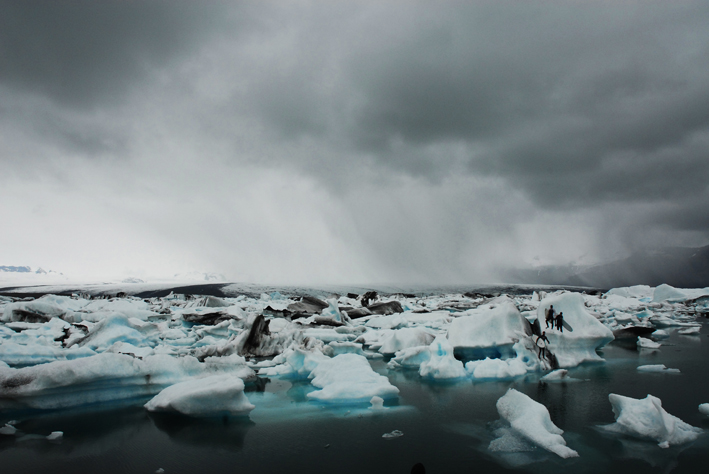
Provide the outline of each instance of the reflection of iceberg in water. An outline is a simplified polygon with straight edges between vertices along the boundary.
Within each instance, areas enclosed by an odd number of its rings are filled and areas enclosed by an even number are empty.
[[[687,445],[681,446],[674,446],[668,449],[657,449],[657,446],[651,443],[630,439],[619,439],[623,451],[619,456],[620,459],[629,459],[642,461],[648,463],[651,467],[655,468],[664,473],[670,473],[677,467],[679,454],[687,448]]]
[[[256,424],[247,418],[194,418],[174,413],[156,413],[149,413],[150,418],[158,429],[168,435],[172,441],[193,446],[215,448],[228,451],[239,451],[243,448],[245,436],[250,428]]]

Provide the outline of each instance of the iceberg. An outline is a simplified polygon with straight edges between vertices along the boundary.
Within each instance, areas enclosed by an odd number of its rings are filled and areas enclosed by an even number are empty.
[[[542,448],[564,458],[577,457],[579,453],[565,445],[566,441],[562,436],[563,430],[559,429],[551,420],[549,413],[545,406],[533,400],[526,395],[514,389],[509,389],[507,393],[498,400],[496,406],[502,420],[509,425],[509,429],[500,431],[501,436],[490,443],[489,447],[490,451],[508,451],[517,450],[520,445],[531,444]]]
[[[391,384],[387,378],[374,372],[366,358],[356,354],[341,354],[331,359],[321,360],[311,373],[312,385],[321,389],[307,394],[308,398],[323,402],[350,403],[369,402],[375,395],[385,400],[398,396],[399,389]]]
[[[487,357],[496,358],[515,357],[516,355],[512,349],[514,344],[527,335],[528,323],[517,309],[512,300],[508,298],[499,298],[495,300],[496,304],[467,311],[463,313],[452,321],[448,330],[448,338],[456,353],[460,355],[465,360],[483,359]]]
[[[600,428],[606,431],[631,437],[656,441],[661,448],[666,448],[672,445],[678,445],[694,441],[703,431],[686,423],[678,418],[667,413],[662,407],[662,403],[659,398],[649,395],[643,399],[636,399],[615,394],[610,394],[609,398],[616,420],[613,424],[601,426]]]
[[[436,336],[420,328],[403,328],[396,330],[392,330],[383,338],[379,352],[385,354],[393,354],[407,348],[419,346],[427,346],[431,344]]]
[[[639,372],[662,373],[666,373],[679,374],[681,370],[674,368],[668,368],[663,364],[657,364],[653,365],[646,365],[638,366],[637,369]]]
[[[663,344],[650,340],[652,339],[645,338],[638,336],[637,342],[637,346],[640,348],[651,349],[656,349],[660,348]]]
[[[610,342],[614,339],[612,331],[587,311],[583,295],[576,293],[564,293],[545,298],[540,304],[537,310],[537,318],[540,322],[545,320],[545,313],[552,304],[557,312],[562,312],[564,320],[572,329],[561,332],[555,329],[547,329],[546,334],[549,339],[549,350],[553,353],[560,368],[570,368],[585,362],[598,362],[604,360],[595,352]]]
[[[698,406],[699,412],[705,415],[708,415],[709,417],[709,403],[703,403]]]
[[[453,348],[448,339],[439,334],[429,347],[430,357],[420,364],[419,374],[424,377],[440,380],[448,380],[465,378],[468,375],[462,362],[454,358],[453,352]]]
[[[252,379],[255,375],[240,357],[209,358],[203,363],[190,356],[177,358],[167,355],[152,355],[141,360],[128,355],[107,352],[89,357],[55,362],[16,369],[0,365],[0,409],[16,408],[53,409],[73,407],[99,403],[129,401],[156,394],[168,386],[191,378],[219,373],[230,373],[242,378]]]
[[[164,389],[143,406],[150,412],[177,412],[185,415],[197,417],[233,416],[246,415],[256,407],[249,402],[244,392],[245,385],[242,379],[232,374],[219,374],[177,383]]]

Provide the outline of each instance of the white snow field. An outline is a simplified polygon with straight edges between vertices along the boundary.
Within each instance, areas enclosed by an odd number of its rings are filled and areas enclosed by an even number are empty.
[[[194,297],[177,294],[146,299],[130,296],[103,298],[81,294],[70,296],[47,295],[35,299],[0,296],[0,409],[53,409],[112,403],[145,405],[150,410],[170,410],[194,416],[224,413],[239,415],[250,412],[247,388],[261,377],[274,377],[309,384],[306,398],[312,403],[369,405],[372,399],[387,401],[399,397],[395,374],[402,371],[427,383],[487,382],[541,376],[556,369],[570,369],[581,364],[604,362],[598,351],[620,334],[630,334],[645,347],[656,344],[651,333],[663,327],[664,337],[679,329],[693,336],[700,326],[691,302],[708,292],[674,289],[665,285],[654,289],[642,286],[614,289],[603,295],[589,295],[563,290],[494,296],[471,293],[462,294],[378,295],[364,307],[362,295],[330,295],[321,300],[310,295],[289,297],[277,292],[256,296]],[[545,328],[544,313],[550,305],[563,314],[568,329]],[[563,372],[552,372],[544,382],[572,380]],[[540,325],[549,341],[543,354],[538,348]],[[510,422],[521,419],[517,410],[505,409]],[[640,371],[670,372],[674,369],[638,367]],[[549,441],[543,442],[564,455],[570,452]],[[528,439],[538,435],[519,427]]]
[[[656,441],[661,448],[667,448],[673,445],[679,445],[696,440],[704,430],[690,425],[676,417],[669,414],[662,408],[662,403],[659,398],[649,395],[643,399],[637,399],[610,393],[609,398],[616,420],[613,424],[601,426],[600,428],[609,432],[642,439]]]

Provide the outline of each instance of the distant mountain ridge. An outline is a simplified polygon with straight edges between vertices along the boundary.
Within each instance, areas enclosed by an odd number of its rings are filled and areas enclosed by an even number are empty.
[[[671,247],[652,250],[638,251],[626,258],[605,264],[590,266],[575,265],[514,269],[505,272],[504,277],[512,283],[588,286],[599,288],[608,288],[637,285],[641,284],[655,286],[665,283],[675,287],[686,288],[702,288],[709,287],[709,246],[694,248]]]

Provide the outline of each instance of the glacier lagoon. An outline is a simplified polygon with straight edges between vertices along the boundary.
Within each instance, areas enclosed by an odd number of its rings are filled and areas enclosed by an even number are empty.
[[[616,421],[608,398],[611,393],[641,399],[650,394],[660,399],[666,412],[698,428],[709,428],[708,418],[697,410],[698,405],[709,401],[709,384],[705,381],[709,362],[703,315],[673,317],[678,307],[655,306],[655,316],[647,315],[648,308],[612,308],[599,300],[592,313],[618,334],[628,326],[643,327],[643,318],[654,317],[653,326],[665,328],[654,338],[662,344],[658,350],[639,348],[636,339],[617,337],[597,351],[604,361],[583,362],[568,369],[568,377],[560,380],[540,380],[550,371],[543,368],[501,381],[460,378],[447,380],[422,377],[416,368],[393,368],[389,360],[397,356],[369,357],[371,368],[399,390],[398,396],[385,401],[384,409],[372,410],[369,403],[320,403],[307,396],[317,390],[309,379],[268,374],[246,384],[245,396],[256,407],[245,417],[196,418],[173,413],[150,413],[141,407],[151,396],[56,410],[40,410],[5,406],[0,414],[0,425],[9,422],[19,431],[13,436],[0,436],[0,464],[5,472],[45,472],[56,469],[77,472],[97,471],[120,472],[193,472],[206,470],[223,472],[408,472],[416,462],[424,463],[427,472],[505,472],[511,469],[526,472],[558,472],[574,469],[584,472],[620,472],[629,469],[656,472],[699,472],[709,460],[708,441],[703,434],[694,441],[663,449],[654,441],[607,433],[597,427]],[[565,459],[538,447],[503,452],[490,450],[500,418],[496,404],[512,387],[547,408],[552,422],[562,430],[566,444],[580,456]],[[663,365],[680,373],[638,371],[638,367]],[[430,323],[437,318],[428,318],[428,331],[447,331],[447,324]],[[64,432],[61,440],[49,441],[44,437],[55,430]],[[381,436],[399,429],[404,435],[388,440]],[[531,319],[534,308],[522,305],[521,314]],[[413,315],[407,324],[398,323],[399,330],[416,326]],[[263,307],[279,305],[265,297]],[[450,313],[455,318],[469,310]],[[439,301],[462,300],[450,296]]]

